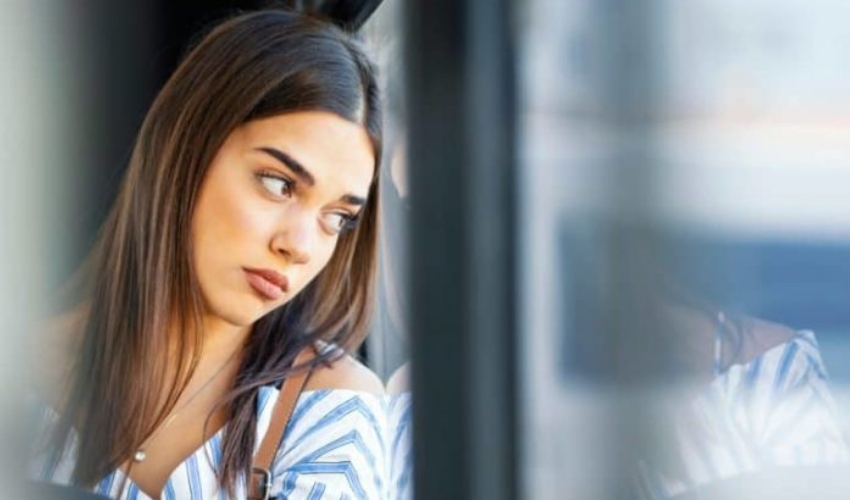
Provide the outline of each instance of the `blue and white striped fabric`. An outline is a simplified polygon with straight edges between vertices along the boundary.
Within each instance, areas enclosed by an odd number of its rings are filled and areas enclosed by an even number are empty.
[[[386,397],[357,391],[334,389],[304,391],[297,402],[283,440],[272,466],[273,484],[271,495],[290,500],[363,500],[384,499],[388,497],[386,452],[387,442]],[[218,489],[215,472],[220,460],[222,430],[176,468],[167,481],[161,495],[162,499],[226,499],[224,493]],[[31,476],[36,479],[61,484],[68,484],[73,470],[76,445],[73,437],[59,463],[48,463],[45,453],[37,455],[31,463]],[[110,497],[131,500],[150,498],[128,479],[123,490],[124,474],[119,470],[115,470],[98,483],[93,491]],[[258,399],[257,447],[269,427],[273,406],[279,391],[274,387],[262,387]],[[45,406],[43,431],[47,431],[58,417],[53,410]],[[246,488],[241,484],[238,499],[246,498]]]
[[[836,416],[835,404],[827,386],[827,376],[814,334],[803,330],[790,340],[767,351],[744,364],[732,365],[724,372],[717,375],[708,388],[700,393],[672,417],[673,443],[676,448],[675,467],[655,467],[648,461],[640,462],[638,474],[638,487],[640,498],[661,500],[716,481],[771,467],[850,464],[850,453]]]
[[[411,394],[409,391],[397,395],[389,396],[388,415],[389,435],[391,436],[389,466],[390,490],[391,498],[395,500],[411,500],[413,496],[412,476],[413,472],[412,435]]]

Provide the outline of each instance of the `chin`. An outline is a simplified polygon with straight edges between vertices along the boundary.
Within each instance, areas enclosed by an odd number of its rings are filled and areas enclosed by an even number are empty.
[[[250,294],[227,294],[205,301],[205,315],[215,321],[239,328],[251,326],[263,317],[280,308],[290,301],[290,296],[278,303],[273,303],[261,300]]]

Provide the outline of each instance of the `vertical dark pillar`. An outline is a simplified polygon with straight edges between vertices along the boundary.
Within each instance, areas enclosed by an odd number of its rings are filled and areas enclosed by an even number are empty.
[[[412,209],[410,221],[412,302],[415,493],[417,500],[480,499],[495,500],[517,498],[517,447],[515,277],[515,96],[512,34],[509,24],[511,3],[506,0],[415,0],[406,5],[407,74],[409,107],[409,156]]]

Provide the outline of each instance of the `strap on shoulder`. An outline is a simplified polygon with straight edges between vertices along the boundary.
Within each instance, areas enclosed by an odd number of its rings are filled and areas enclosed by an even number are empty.
[[[285,379],[279,393],[273,412],[268,430],[254,459],[251,476],[249,482],[249,498],[256,500],[268,500],[271,486],[271,465],[297,400],[305,385],[310,374],[310,370],[305,369]],[[296,357],[293,366],[297,367],[305,365],[317,355],[315,347],[311,345],[304,348]]]

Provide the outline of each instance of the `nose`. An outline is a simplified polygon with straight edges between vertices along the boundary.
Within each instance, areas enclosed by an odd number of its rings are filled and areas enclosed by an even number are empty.
[[[318,229],[317,218],[304,209],[303,211],[290,211],[283,217],[271,242],[272,250],[288,259],[291,264],[305,264],[309,262],[314,248]]]

